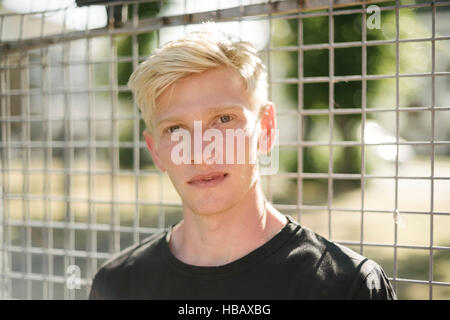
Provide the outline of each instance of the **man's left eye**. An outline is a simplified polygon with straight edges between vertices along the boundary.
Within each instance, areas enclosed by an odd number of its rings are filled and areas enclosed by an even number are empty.
[[[221,115],[219,119],[221,123],[225,123],[230,121],[232,120],[232,116],[230,115]]]

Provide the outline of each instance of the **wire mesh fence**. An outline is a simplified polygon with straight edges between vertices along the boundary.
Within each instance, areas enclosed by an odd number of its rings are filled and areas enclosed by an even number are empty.
[[[86,299],[91,281],[100,264],[117,252],[169,226],[181,218],[181,201],[166,175],[159,172],[152,163],[142,136],[144,123],[126,85],[129,75],[155,48],[191,30],[205,20],[215,21],[225,30],[255,44],[268,69],[270,99],[275,102],[280,130],[280,168],[277,174],[263,177],[265,194],[276,208],[317,232],[375,260],[385,269],[401,299],[450,299],[450,152],[450,89],[450,1],[266,1],[135,1],[110,1],[106,6],[94,1],[62,2],[66,7],[33,6],[21,9],[4,0],[0,18],[0,121],[1,125],[0,290],[2,299]]]

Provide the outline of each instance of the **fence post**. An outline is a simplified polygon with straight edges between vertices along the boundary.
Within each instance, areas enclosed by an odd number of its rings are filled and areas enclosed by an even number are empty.
[[[2,244],[2,249],[0,252],[0,271],[1,269],[0,276],[0,298],[4,300],[10,297],[9,293],[9,289],[7,277],[8,272],[7,268],[8,266],[7,251],[5,247],[6,245],[6,239],[4,239],[4,229],[6,225],[6,221],[4,220],[3,199],[3,184],[0,187],[0,222],[1,220],[0,227],[0,240]]]

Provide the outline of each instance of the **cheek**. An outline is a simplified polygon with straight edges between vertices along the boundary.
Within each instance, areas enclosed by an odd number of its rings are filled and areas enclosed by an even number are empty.
[[[176,166],[172,160],[171,158],[172,154],[172,150],[176,144],[176,142],[172,142],[169,140],[162,140],[158,145],[158,152],[160,160],[161,161],[163,166],[168,170],[172,170],[172,168]]]
[[[171,156],[171,154],[172,146],[165,146],[160,149],[160,156],[164,164],[169,167],[172,165]]]
[[[227,136],[224,132],[224,140],[223,147],[224,159],[233,159],[233,164],[255,164],[256,159],[257,155],[257,149],[258,137],[256,133],[250,130],[250,128],[243,128],[244,135],[233,136],[229,135]]]

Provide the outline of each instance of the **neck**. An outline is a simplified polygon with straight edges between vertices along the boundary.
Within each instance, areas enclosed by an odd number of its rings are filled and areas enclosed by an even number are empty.
[[[171,250],[177,258],[188,264],[204,266],[214,266],[226,264],[242,257],[265,243],[281,230],[287,221],[286,217],[280,213],[267,202],[258,183],[256,183],[242,199],[233,207],[223,212],[210,215],[197,215],[188,208],[184,207],[183,213],[184,219],[174,227],[170,241]]]

